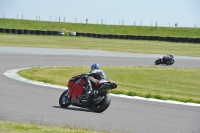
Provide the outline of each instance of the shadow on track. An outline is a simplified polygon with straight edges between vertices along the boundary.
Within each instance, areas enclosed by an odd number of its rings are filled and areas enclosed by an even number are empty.
[[[53,106],[51,107],[62,109],[64,109],[76,111],[80,111],[91,112],[96,113],[91,110],[92,109],[84,108],[72,107],[62,108],[59,106]]]

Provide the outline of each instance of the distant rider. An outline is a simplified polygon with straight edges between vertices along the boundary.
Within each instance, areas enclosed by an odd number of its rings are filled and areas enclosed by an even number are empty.
[[[174,58],[173,54],[169,54],[171,55],[163,56],[162,62],[163,60],[164,64],[167,60],[171,58],[172,60]]]

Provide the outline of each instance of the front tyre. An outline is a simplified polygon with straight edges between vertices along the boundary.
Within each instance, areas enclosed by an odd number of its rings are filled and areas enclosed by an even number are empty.
[[[97,101],[91,105],[91,109],[95,112],[100,113],[106,110],[109,106],[111,102],[111,97],[109,93],[105,93],[98,95],[98,99],[97,97],[98,101]]]
[[[69,91],[67,90],[65,91],[61,94],[61,95],[59,99],[59,103],[60,107],[65,108],[67,108],[71,103],[70,94],[69,96]]]
[[[168,65],[172,65],[174,62],[174,60],[170,60],[172,61],[168,61],[167,64]]]

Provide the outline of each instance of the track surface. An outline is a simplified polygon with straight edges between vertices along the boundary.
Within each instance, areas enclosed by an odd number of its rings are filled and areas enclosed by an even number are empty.
[[[4,120],[26,122],[64,126],[65,125],[76,127],[91,129],[98,131],[144,133],[200,133],[200,107],[180,105],[171,104],[146,101],[134,99],[130,99],[112,96],[112,101],[110,106],[104,113],[95,113],[90,110],[71,106],[69,108],[65,109],[60,108],[58,102],[59,97],[63,90],[30,84],[11,79],[3,75],[4,72],[8,70],[22,68],[44,66],[88,66],[88,72],[92,63],[96,62],[103,66],[154,66],[154,62],[158,55],[137,54],[97,51],[89,51],[69,50],[39,49],[20,48],[0,47],[0,59],[1,63],[0,68],[0,119]],[[176,60],[175,64],[171,67],[193,67],[200,68],[200,58],[182,57],[175,56]]]

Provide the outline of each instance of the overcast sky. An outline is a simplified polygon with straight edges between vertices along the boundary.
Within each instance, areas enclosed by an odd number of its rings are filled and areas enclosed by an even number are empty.
[[[200,28],[200,0],[0,0],[0,18],[15,18],[21,19],[23,14],[23,19],[27,19],[34,20],[38,19],[48,21],[58,21],[60,16],[60,21],[70,22],[85,23],[87,17],[88,19],[88,23],[100,24],[103,19],[103,23],[119,25],[124,21],[124,25],[134,25],[134,21],[136,25],[144,25],[148,26],[155,25],[156,21],[158,25],[163,26],[174,26],[174,24],[178,22],[178,27],[194,27],[195,25]]]

